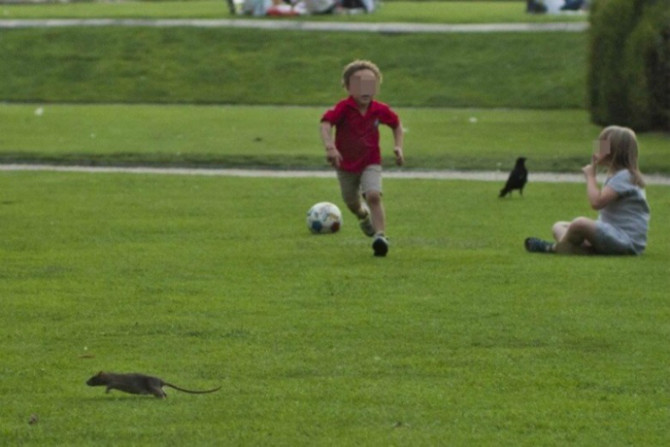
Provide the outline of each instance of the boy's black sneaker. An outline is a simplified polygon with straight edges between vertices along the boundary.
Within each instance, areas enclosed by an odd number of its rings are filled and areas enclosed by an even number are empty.
[[[381,234],[376,236],[373,242],[372,247],[374,251],[374,255],[380,257],[385,257],[388,251],[388,240]]]

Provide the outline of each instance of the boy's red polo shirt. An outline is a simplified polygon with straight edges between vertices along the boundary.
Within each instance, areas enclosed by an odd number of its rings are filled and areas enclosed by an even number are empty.
[[[400,124],[399,117],[388,105],[373,100],[370,104],[366,113],[362,115],[358,110],[358,106],[353,97],[349,96],[324,113],[320,121],[327,121],[336,127],[335,144],[342,157],[340,169],[350,172],[361,172],[368,166],[372,164],[381,164],[381,154],[379,142],[379,132],[378,127],[380,123],[387,125],[393,129],[397,128]]]

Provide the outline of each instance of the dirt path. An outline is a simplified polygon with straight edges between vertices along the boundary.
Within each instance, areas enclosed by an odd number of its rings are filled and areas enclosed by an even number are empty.
[[[219,169],[197,168],[166,168],[144,167],[100,167],[12,164],[0,165],[0,172],[26,171],[71,172],[98,174],[124,173],[148,175],[180,175],[203,176],[251,177],[286,178],[335,178],[334,172],[326,170],[279,170],[257,169]],[[393,179],[465,180],[478,181],[504,182],[507,178],[508,173],[499,171],[408,171],[393,169],[384,171],[384,178]],[[557,183],[584,183],[583,175],[578,174],[530,172],[528,182]],[[670,177],[658,175],[645,175],[645,179],[649,185],[670,185]]]
[[[0,29],[55,27],[100,27],[107,26],[130,27],[157,27],[161,28],[178,27],[219,28],[242,28],[332,32],[363,32],[396,34],[401,33],[479,33],[502,32],[583,32],[589,27],[587,22],[536,23],[451,24],[380,23],[367,23],[319,22],[288,20],[216,19],[71,19],[2,19],[0,23]]]

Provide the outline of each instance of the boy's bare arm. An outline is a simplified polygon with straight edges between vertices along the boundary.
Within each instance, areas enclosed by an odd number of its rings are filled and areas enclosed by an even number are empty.
[[[396,159],[396,164],[401,167],[404,163],[404,155],[403,151],[404,135],[403,128],[400,122],[397,127],[393,129],[394,145],[394,152]]]
[[[332,136],[332,130],[333,126],[329,122],[323,121],[320,125],[320,133],[322,141],[327,152],[330,148],[336,149]]]
[[[326,152],[326,158],[329,163],[334,167],[339,167],[342,158],[333,140],[332,133],[333,128],[332,124],[326,121],[322,121],[320,126],[320,130],[321,138],[325,148]]]

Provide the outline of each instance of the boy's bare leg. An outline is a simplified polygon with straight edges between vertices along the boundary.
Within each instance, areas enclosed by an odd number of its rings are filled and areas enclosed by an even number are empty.
[[[377,191],[368,191],[365,196],[371,215],[373,226],[376,233],[385,233],[385,211],[383,206],[381,197],[381,193]]]
[[[380,192],[376,191],[370,191],[366,193],[366,199],[372,218],[372,222],[375,233],[372,246],[375,256],[383,257],[386,256],[389,247],[388,242],[384,234],[385,228],[385,214]]]
[[[346,203],[348,208],[358,219],[360,228],[366,236],[370,237],[374,236],[375,232],[374,227],[372,223],[372,212],[368,210],[368,206],[365,205],[361,199],[360,194],[354,199],[350,198]]]
[[[570,223],[561,239],[555,245],[555,252],[562,254],[593,254],[594,250],[591,246],[590,242],[595,240],[596,230],[597,229],[596,222],[587,218],[581,217],[574,220]]]
[[[367,212],[364,206],[363,205],[362,201],[357,201],[359,202],[348,202],[347,205],[348,209],[355,215],[360,219],[364,218],[367,216]]]
[[[359,220],[367,217],[368,213],[367,209],[364,205],[361,197],[359,179],[353,174],[338,170],[337,173],[341,191],[342,198],[348,208]]]

